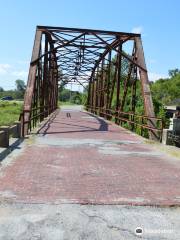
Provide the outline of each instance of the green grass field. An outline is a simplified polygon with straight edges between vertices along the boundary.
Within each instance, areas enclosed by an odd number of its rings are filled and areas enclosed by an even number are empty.
[[[0,101],[0,126],[5,126],[3,125],[9,126],[13,124],[14,122],[19,120],[19,116],[22,110],[23,102],[19,101]]]
[[[0,101],[0,126],[9,126],[13,125],[14,122],[19,120],[20,113],[22,112],[23,101]],[[75,105],[75,104],[68,102],[59,102],[59,107],[63,105]]]

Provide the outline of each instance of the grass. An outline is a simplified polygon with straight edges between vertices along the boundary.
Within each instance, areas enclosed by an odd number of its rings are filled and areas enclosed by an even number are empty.
[[[19,120],[20,113],[22,112],[23,101],[0,101],[0,126],[9,126],[13,125],[14,122]],[[76,105],[76,104],[69,102],[59,102],[59,106],[66,105]]]
[[[0,126],[9,126],[13,124],[14,122],[19,120],[19,117],[22,110],[23,102],[19,101],[0,101]]]

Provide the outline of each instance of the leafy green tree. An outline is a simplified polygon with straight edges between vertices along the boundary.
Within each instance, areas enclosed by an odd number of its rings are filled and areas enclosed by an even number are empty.
[[[169,75],[170,77],[174,77],[178,74],[180,74],[180,70],[177,68],[175,69],[169,70]]]
[[[23,80],[18,79],[15,81],[16,85],[16,91],[15,89],[16,95],[16,99],[23,99],[24,98],[24,94],[25,92],[26,86]]]
[[[151,84],[151,89],[153,98],[155,101],[159,101],[159,102],[164,105],[173,104],[171,103],[176,104],[176,100],[178,102],[179,97],[180,99],[180,70],[176,69],[169,71],[170,78],[162,79],[160,79],[155,82]]]
[[[68,89],[63,88],[59,93],[59,100],[65,102],[70,101],[70,90]]]
[[[0,92],[4,92],[4,90],[1,86],[0,88]]]
[[[22,92],[24,92],[26,87],[24,81],[19,79],[18,79],[15,81],[16,85],[16,90]]]

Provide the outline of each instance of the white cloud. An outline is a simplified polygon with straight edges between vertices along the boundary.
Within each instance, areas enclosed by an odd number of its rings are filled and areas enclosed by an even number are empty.
[[[15,85],[15,80],[20,78],[26,82],[28,76],[27,67],[28,66],[18,66],[17,61],[16,64],[11,65],[6,63],[3,64],[2,62],[0,65],[0,86],[4,88],[5,90],[14,89]]]
[[[14,66],[9,65],[11,64],[0,64],[0,74],[4,76],[7,75],[5,76],[10,76],[21,77],[26,78],[28,74],[28,72],[24,70],[15,69],[17,68]]]
[[[134,27],[131,32],[134,33],[141,34],[143,30],[143,27],[141,26],[136,26],[138,27]]]
[[[155,81],[162,78],[168,78],[168,76],[164,74],[154,73],[150,72],[148,73],[149,79],[149,80],[154,82]]]
[[[23,78],[27,78],[28,72],[23,70],[19,70],[21,71],[16,71],[12,72],[13,77],[14,76]]]
[[[8,72],[11,67],[9,64],[0,64],[0,74],[4,74],[8,73]]]

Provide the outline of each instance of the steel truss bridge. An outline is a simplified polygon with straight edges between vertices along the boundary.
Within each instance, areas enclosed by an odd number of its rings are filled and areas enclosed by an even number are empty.
[[[142,42],[140,34],[110,31],[60,27],[37,26],[29,71],[27,86],[25,94],[23,113],[21,114],[22,130],[22,135],[25,136],[40,122],[58,108],[58,90],[59,84],[77,83],[87,89],[88,93],[86,109],[90,112],[127,127],[133,131],[139,131],[141,135],[146,134],[151,139],[161,139],[162,127],[162,122],[160,118],[156,118],[153,105],[145,60],[143,50]],[[138,97],[142,100],[142,107],[143,111],[141,115],[136,114],[137,101]],[[141,93],[137,96],[137,83],[141,88]]]

